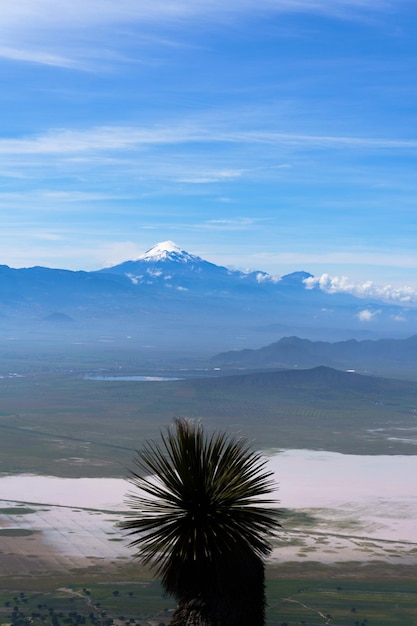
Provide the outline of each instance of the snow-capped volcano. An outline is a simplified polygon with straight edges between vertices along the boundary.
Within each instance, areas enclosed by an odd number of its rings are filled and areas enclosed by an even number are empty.
[[[417,327],[417,309],[360,298],[347,293],[327,293],[314,283],[307,288],[306,281],[312,278],[307,272],[295,272],[275,280],[265,272],[258,271],[246,273],[215,264],[187,252],[170,240],[157,244],[138,258],[95,272],[75,272],[36,267],[17,270],[0,265],[0,326],[8,328],[19,320],[24,328],[33,320],[65,315],[74,320],[72,328],[77,328],[77,324],[90,324],[90,333],[125,332],[157,344],[167,340],[179,345],[217,345],[218,351],[235,346],[233,337],[255,342],[262,336],[262,342],[275,341],[279,332],[305,337],[329,337],[329,333],[349,332],[349,338],[370,331],[386,336],[393,333],[414,334]]]
[[[106,269],[101,272],[123,275],[136,285],[160,286],[185,291],[198,285],[204,289],[209,290],[213,289],[213,279],[216,284],[229,278],[229,270],[209,262],[182,249],[172,241],[168,240],[157,244],[137,258]]]
[[[157,244],[136,259],[134,261],[156,262],[158,261],[189,262],[201,262],[202,260],[200,257],[192,255],[186,251],[182,249],[172,241],[168,240]]]

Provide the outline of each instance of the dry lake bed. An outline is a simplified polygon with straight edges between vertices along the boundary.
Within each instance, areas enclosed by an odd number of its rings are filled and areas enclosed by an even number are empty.
[[[333,563],[382,561],[402,565],[417,565],[417,489],[414,482],[417,471],[417,456],[377,456],[347,455],[323,451],[285,450],[271,453],[268,462],[276,477],[278,506],[285,511],[272,557],[277,562],[312,562]],[[128,546],[129,540],[118,525],[127,513],[126,494],[132,489],[128,482],[120,479],[94,478],[65,479],[46,476],[20,475],[2,475],[0,479],[0,560],[2,576],[36,576],[67,573],[82,568],[95,569],[102,566],[118,568],[132,560],[132,551]]]

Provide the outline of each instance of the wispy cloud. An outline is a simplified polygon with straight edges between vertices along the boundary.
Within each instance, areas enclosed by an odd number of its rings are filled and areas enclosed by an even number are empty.
[[[149,29],[157,31],[182,24],[188,25],[191,20],[208,23],[228,23],[240,18],[245,19],[253,15],[257,17],[279,14],[314,14],[330,16],[346,20],[356,20],[369,14],[380,13],[401,2],[392,0],[381,0],[377,3],[372,3],[367,0],[281,0],[195,0],[155,0],[151,2],[140,0],[68,0],[16,0],[4,4],[0,16],[0,33],[3,45],[0,56],[11,60],[85,70],[91,68],[88,49],[116,50],[118,46],[118,29],[136,30],[136,38],[143,46],[150,36]],[[111,38],[104,34],[110,30],[114,33]],[[96,65],[100,65],[99,55],[95,60]],[[165,38],[172,46],[174,40]],[[142,41],[140,36],[141,28],[144,32]],[[158,45],[164,45],[162,37]]]
[[[100,151],[123,150],[143,144],[177,143],[182,136],[185,140],[184,134],[167,129],[144,129],[120,127],[102,127],[79,131],[65,129],[52,131],[46,134],[24,139],[0,139],[0,154],[61,154],[80,153],[88,151]]]
[[[85,64],[75,60],[75,59],[58,55],[40,50],[33,50],[20,48],[16,48],[4,46],[0,46],[0,58],[16,61],[21,61],[58,67],[63,68],[80,69],[85,68]]]
[[[204,184],[236,179],[241,177],[244,171],[236,169],[226,169],[224,170],[218,170],[199,172],[197,171],[191,174],[191,173],[185,176],[180,176],[176,179],[180,182],[195,184]]]
[[[297,146],[304,145],[327,148],[332,147],[339,148],[386,149],[413,149],[417,148],[417,140],[412,140],[390,139],[378,137],[363,137],[336,135],[332,136],[328,135],[315,135],[288,133],[249,131],[242,132],[236,131],[232,133],[219,133],[218,140],[241,142],[254,142],[264,144],[283,144]]]
[[[0,140],[0,154],[62,154],[81,153],[91,151],[111,151],[137,149],[143,146],[199,143],[203,142],[209,144],[221,143],[240,144],[252,144],[257,143],[276,146],[280,144],[293,146],[338,147],[357,149],[417,149],[417,140],[395,140],[378,137],[359,137],[295,134],[233,129],[227,130],[209,123],[199,125],[180,121],[165,125],[143,127],[133,126],[103,126],[84,130],[58,129],[33,137]],[[241,175],[241,170],[228,169],[212,172],[215,178],[237,177]],[[285,168],[289,164],[274,165],[275,170]]]
[[[24,28],[57,24],[63,27],[70,25],[77,26],[89,24],[127,22],[134,20],[140,22],[187,19],[204,15],[219,20],[223,15],[267,12],[272,13],[316,13],[348,17],[353,18],[353,11],[380,12],[402,1],[381,0],[377,3],[372,3],[367,0],[311,0],[229,0],[225,2],[221,0],[195,0],[191,2],[184,0],[154,0],[150,2],[143,0],[120,0],[116,3],[112,0],[90,0],[86,2],[82,0],[63,0],[57,5],[56,0],[14,0],[14,2],[5,4],[0,15],[0,25]]]
[[[42,232],[36,233],[36,232],[32,234],[32,235],[34,239],[42,240],[47,241],[61,241],[64,239],[63,236],[55,233],[47,232]]]
[[[58,202],[73,203],[98,201],[111,200],[119,200],[129,198],[128,194],[120,194],[101,192],[87,192],[79,191],[74,189],[70,191],[62,190],[59,191],[31,189],[25,192],[0,192],[0,203],[13,201],[20,202],[42,203],[49,202],[56,203]]]
[[[258,224],[265,221],[265,218],[238,217],[236,218],[228,218],[207,220],[196,225],[195,228],[199,230],[211,230],[216,231],[220,230],[225,231],[247,230],[252,228]]]

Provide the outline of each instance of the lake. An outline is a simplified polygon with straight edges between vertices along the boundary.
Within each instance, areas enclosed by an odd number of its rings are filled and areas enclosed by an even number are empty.
[[[118,376],[104,375],[88,375],[84,376],[84,380],[101,381],[113,381],[126,382],[124,381],[133,382],[153,382],[170,381],[174,381],[183,380],[183,378],[175,377],[150,376],[138,375],[122,375]]]

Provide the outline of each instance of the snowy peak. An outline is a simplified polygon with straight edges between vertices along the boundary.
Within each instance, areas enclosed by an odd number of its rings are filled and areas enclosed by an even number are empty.
[[[193,255],[182,249],[172,241],[165,241],[157,244],[137,258],[100,271],[101,272],[123,275],[129,279],[134,285],[143,285],[166,288],[183,291],[187,291],[192,288],[211,289],[213,281],[218,282],[220,275],[222,281],[229,279],[228,270],[210,263],[197,256]]]
[[[169,240],[157,244],[136,259],[136,261],[142,261],[154,263],[160,261],[171,261],[184,263],[191,262],[200,262],[203,260],[196,256],[190,254],[184,250],[183,250],[176,244]]]
[[[150,249],[143,255],[138,258],[147,258],[152,257],[152,258],[164,256],[172,252],[178,253],[182,253],[183,251],[177,244],[170,240],[158,243]]]

